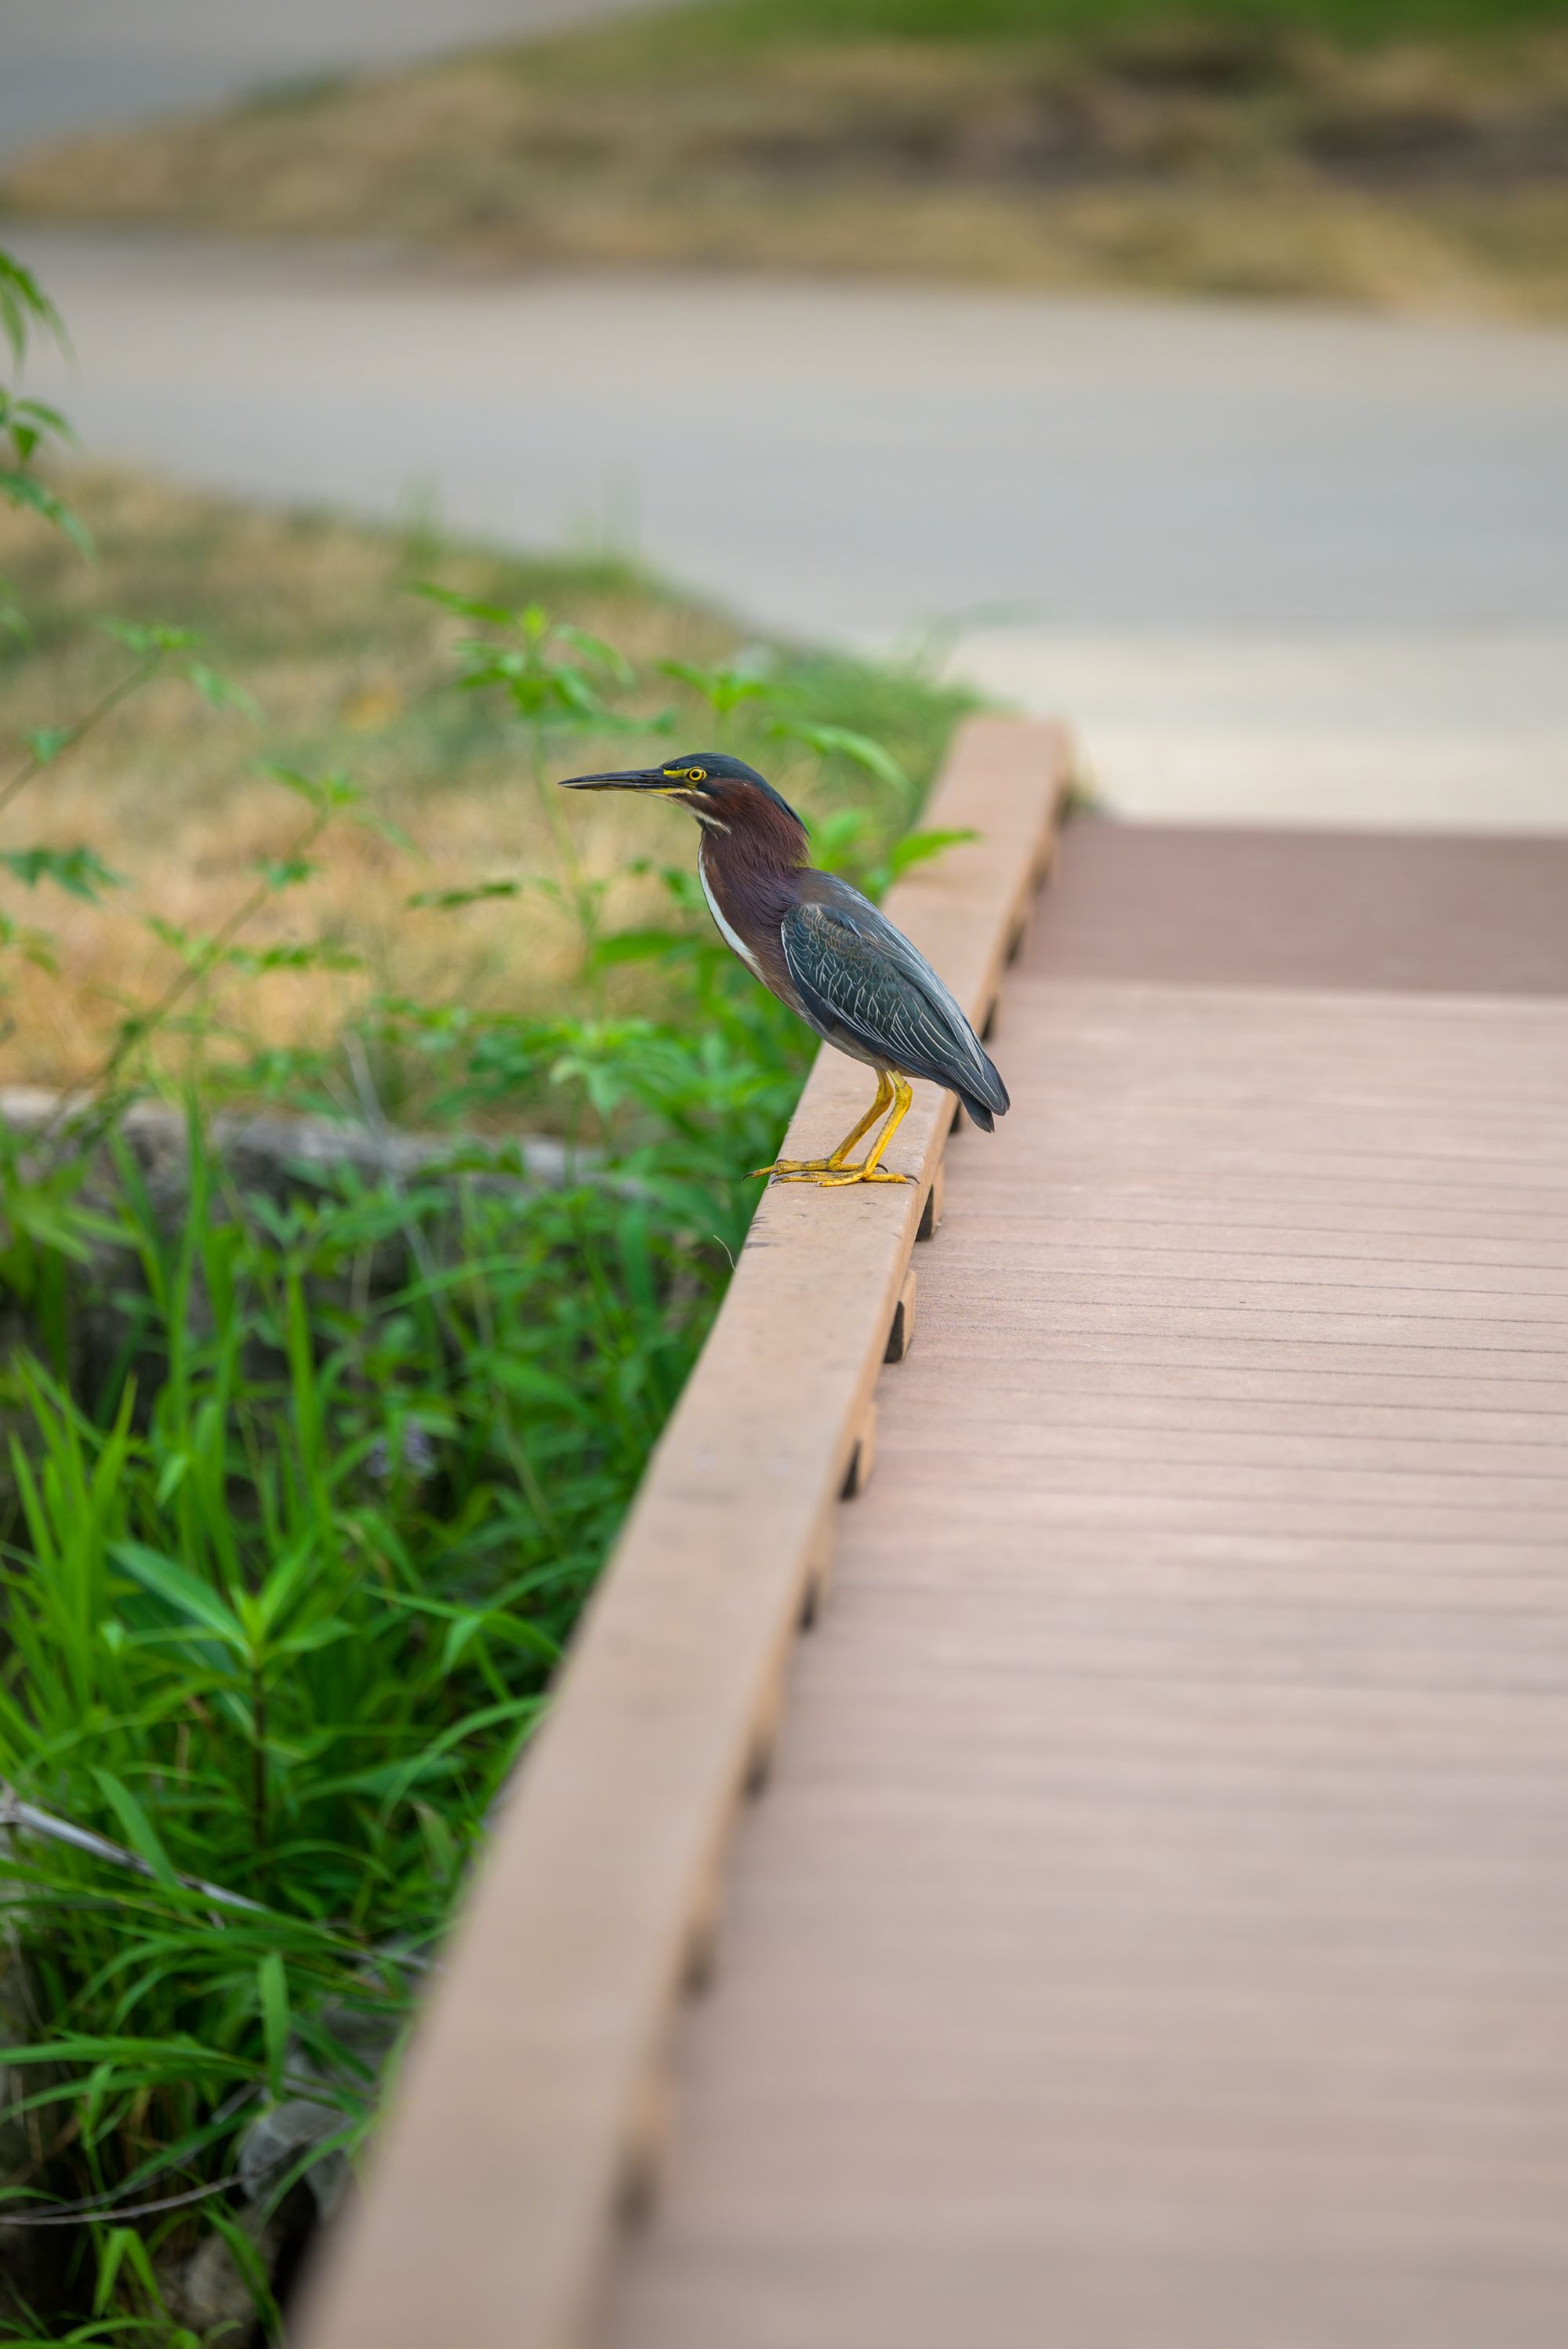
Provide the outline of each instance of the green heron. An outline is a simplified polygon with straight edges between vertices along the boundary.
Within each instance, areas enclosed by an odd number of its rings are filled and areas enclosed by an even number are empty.
[[[1009,1106],[1007,1091],[955,999],[917,949],[855,887],[809,864],[807,828],[779,793],[753,768],[725,753],[686,753],[666,765],[565,779],[563,789],[637,791],[686,804],[701,826],[697,870],[707,901],[725,941],[748,969],[824,1040],[877,1071],[877,1092],[870,1107],[829,1157],[777,1163],[757,1172],[829,1185],[913,1180],[882,1165],[883,1154],[913,1102],[912,1076],[954,1091],[975,1124],[988,1131]],[[849,1153],[886,1114],[886,1122],[860,1161],[851,1163]]]

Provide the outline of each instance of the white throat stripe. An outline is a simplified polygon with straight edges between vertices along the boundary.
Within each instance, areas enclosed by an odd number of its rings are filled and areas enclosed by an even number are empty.
[[[698,874],[703,893],[715,923],[730,948],[753,974],[760,978],[763,975],[757,957],[730,925],[722,911],[707,874],[706,854],[699,851]]]

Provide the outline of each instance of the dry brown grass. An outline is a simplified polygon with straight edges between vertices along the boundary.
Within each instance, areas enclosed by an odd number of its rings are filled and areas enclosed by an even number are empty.
[[[201,120],[66,142],[15,163],[0,195],[34,216],[200,225],[241,233],[364,235],[436,243],[497,263],[691,264],[931,274],[1021,285],[1113,285],[1554,314],[1568,309],[1568,45],[1561,31],[1518,32],[1488,45],[1408,39],[1351,48],[1314,34],[1197,24],[1157,34],[1119,29],[1027,43],[844,41],[661,51],[654,32],[543,46],[278,98]]]
[[[445,912],[409,908],[412,894],[556,871],[557,857],[518,735],[494,700],[452,689],[454,623],[407,589],[422,574],[515,605],[530,598],[612,639],[642,668],[661,656],[712,661],[735,647],[725,619],[652,586],[615,562],[530,562],[424,544],[335,519],[268,513],[118,473],[89,473],[72,486],[99,546],[91,566],[34,523],[0,511],[0,572],[36,625],[31,643],[0,642],[6,774],[29,730],[78,715],[125,666],[126,655],[94,626],[101,614],[199,626],[215,663],[257,698],[265,725],[211,712],[182,679],[164,676],[23,792],[0,819],[0,847],[91,845],[126,884],[96,906],[0,874],[0,911],[48,927],[60,954],[56,976],[5,957],[0,1080],[58,1083],[91,1076],[126,1009],[153,1001],[180,966],[146,926],[151,914],[194,932],[212,931],[253,886],[259,863],[285,854],[306,817],[300,801],[258,770],[263,757],[351,772],[412,843],[406,852],[368,830],[338,826],[310,884],[278,899],[246,935],[253,945],[324,937],[360,958],[355,974],[282,973],[225,980],[216,1002],[240,1049],[320,1043],[375,989],[443,1000],[542,1009],[556,999],[576,959],[571,926],[537,894]],[[619,874],[633,854],[685,851],[668,812],[611,799],[573,803],[572,827],[593,870]],[[635,758],[636,738],[563,745],[566,771]],[[935,724],[921,715],[903,748],[915,767],[935,751]],[[649,884],[620,881],[608,912],[634,919]],[[632,708],[668,705],[675,689],[656,677]],[[775,771],[810,801],[814,781],[782,759]],[[179,1066],[179,1036],[166,1040],[164,1064]]]

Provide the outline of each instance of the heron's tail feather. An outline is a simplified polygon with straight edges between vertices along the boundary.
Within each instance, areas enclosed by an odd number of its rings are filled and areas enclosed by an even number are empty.
[[[999,1073],[977,1039],[970,1032],[975,1052],[983,1067],[982,1083],[962,1082],[955,1088],[965,1111],[975,1125],[983,1131],[993,1132],[995,1118],[1006,1113],[1010,1106],[1008,1092]]]

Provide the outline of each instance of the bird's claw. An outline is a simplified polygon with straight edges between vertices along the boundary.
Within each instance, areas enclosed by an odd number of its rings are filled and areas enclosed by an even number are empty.
[[[881,1167],[847,1166],[836,1169],[825,1166],[793,1169],[774,1169],[780,1180],[808,1180],[822,1187],[840,1187],[862,1183],[906,1184],[915,1180],[913,1176]]]
[[[763,1179],[774,1175],[787,1178],[791,1176],[821,1173],[830,1170],[831,1161],[826,1158],[814,1160],[793,1161],[783,1159],[761,1169],[753,1170],[753,1179]]]

